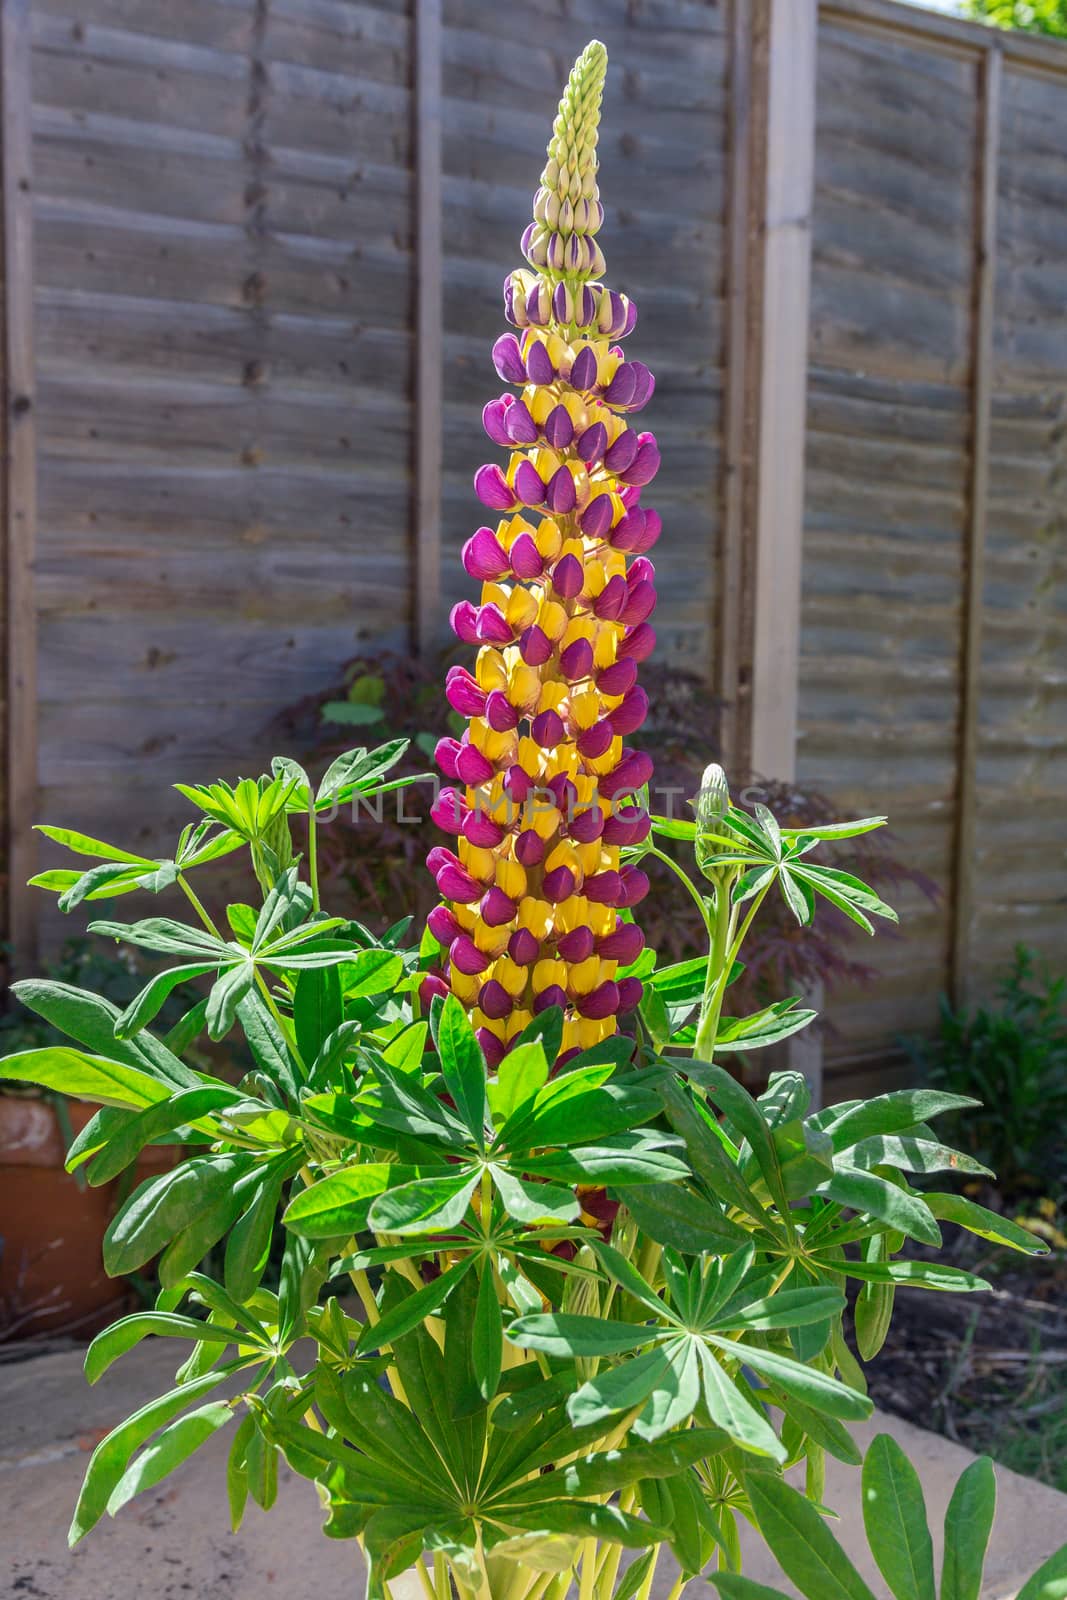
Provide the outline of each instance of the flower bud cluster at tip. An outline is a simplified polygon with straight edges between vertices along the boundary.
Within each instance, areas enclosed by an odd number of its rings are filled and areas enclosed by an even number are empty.
[[[443,901],[430,915],[429,928],[446,952],[445,963],[422,982],[423,1001],[451,991],[467,1006],[491,1069],[538,1013],[557,1004],[565,1012],[561,1060],[606,1038],[642,997],[639,979],[621,974],[641,953],[644,938],[629,914],[649,890],[644,872],[621,861],[621,850],[646,838],[650,820],[634,797],[652,775],[652,761],[628,742],[647,717],[648,699],[636,681],[638,665],[654,648],[655,571],[647,554],[660,535],[661,519],[640,497],[660,465],[655,439],[628,423],[654,392],[652,373],[611,342],[634,326],[631,303],[588,281],[577,286],[592,299],[574,316],[573,284],[538,274],[538,293],[547,292],[544,321],[516,313],[515,273],[508,281],[505,304],[521,333],[503,335],[492,349],[496,372],[512,389],[487,405],[482,417],[489,439],[509,452],[506,466],[486,464],[475,475],[475,492],[499,520],[476,531],[463,548],[464,569],[481,584],[480,600],[457,604],[450,617],[455,634],[478,651],[472,670],[455,665],[445,679],[448,702],[468,723],[461,737],[441,740],[435,754],[446,781],[433,816],[453,840],[427,857]],[[595,41],[577,62],[560,105],[538,202],[550,187],[563,198],[551,212],[553,236],[589,239],[602,218],[596,190],[596,131],[607,56]],[[596,327],[596,317],[602,302],[608,306],[610,329]]]

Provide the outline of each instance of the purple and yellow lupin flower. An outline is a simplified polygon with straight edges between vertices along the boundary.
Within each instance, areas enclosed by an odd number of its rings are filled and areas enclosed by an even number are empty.
[[[520,333],[503,335],[492,349],[496,371],[514,390],[487,404],[482,418],[490,440],[511,452],[506,467],[485,464],[474,477],[478,497],[501,520],[479,529],[463,548],[464,567],[482,586],[480,603],[462,602],[450,615],[456,635],[479,649],[473,673],[455,665],[445,681],[449,704],[469,722],[461,739],[442,739],[435,754],[447,781],[434,809],[435,820],[458,838],[454,849],[436,847],[427,859],[443,899],[427,920],[448,955],[446,970],[427,979],[424,995],[451,990],[468,1006],[489,1066],[494,1068],[534,1015],[555,1004],[564,1008],[563,1056],[601,1041],[640,1000],[641,982],[616,973],[636,959],[644,942],[638,926],[619,915],[646,895],[649,881],[639,868],[620,864],[620,849],[646,837],[650,822],[633,796],[651,777],[652,761],[627,743],[646,718],[648,699],[636,681],[638,664],[653,650],[654,569],[646,554],[660,534],[660,517],[639,500],[660,465],[654,437],[629,426],[653,393],[654,378],[643,364],[626,360],[617,344],[636,324],[634,304],[603,286],[604,259],[595,237],[605,216],[598,197],[596,143],[608,52],[594,40],[575,64],[559,107],[531,223],[521,241],[528,267],[513,272],[505,283],[505,313]]]

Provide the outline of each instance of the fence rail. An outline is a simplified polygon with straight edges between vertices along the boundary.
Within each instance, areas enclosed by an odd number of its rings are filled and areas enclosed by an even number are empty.
[[[456,0],[2,0],[0,320],[8,914],[19,960],[56,931],[24,884],[39,816],[149,843],[176,825],[170,782],[256,767],[271,713],[331,680],[342,662],[380,636],[430,650],[463,579],[455,556],[476,512],[471,490],[503,274],[513,263],[548,118],[566,66],[592,32],[605,38],[614,63],[601,143],[609,273],[642,307],[635,352],[656,368],[665,534],[659,553],[664,650],[709,675],[725,707],[721,732],[731,766],[823,787],[844,807],[889,806],[902,853],[943,886],[938,905],[908,895],[909,938],[877,941],[880,988],[834,999],[828,1070],[885,1073],[897,1035],[931,1026],[940,989],[979,993],[1019,937],[1061,956],[1067,891],[1062,814],[1067,745],[1067,48],[879,0],[535,0],[520,8]]]

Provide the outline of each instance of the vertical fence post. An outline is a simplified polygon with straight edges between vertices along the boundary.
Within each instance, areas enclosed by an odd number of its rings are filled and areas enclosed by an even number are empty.
[[[33,338],[30,29],[30,0],[0,0],[0,215],[2,222],[0,253],[0,519],[4,541],[6,658],[5,687],[7,933],[17,971],[32,964],[36,946],[36,911],[33,893],[25,884],[34,871],[37,764],[36,622],[33,575],[36,516],[35,381]]]
[[[442,0],[414,0],[415,239],[416,281],[414,382],[415,432],[414,477],[414,594],[413,643],[421,654],[432,649],[440,637],[442,462],[442,333],[443,311],[442,264],[442,142],[441,119],[442,81]]]
[[[750,531],[743,559],[743,628],[745,636],[737,681],[743,705],[735,738],[739,772],[787,782],[795,777],[796,761],[812,225],[814,187],[817,0],[754,0],[752,51],[754,89],[749,174],[748,275],[754,276],[745,346],[745,488],[740,516]],[[822,1041],[809,1029],[784,1046],[786,1064],[806,1077],[816,1106],[822,1098]],[[821,991],[805,996],[817,1010],[822,1003]]]
[[[757,454],[756,458],[752,643],[751,766],[760,776],[788,780],[794,776],[797,721],[805,435],[815,131],[817,0],[766,0],[766,91],[762,207],[762,281]]]
[[[977,793],[976,764],[977,758],[992,390],[998,175],[1003,55],[995,41],[986,48],[979,70],[979,109],[975,265],[972,330],[971,449],[964,578],[960,713],[957,761],[957,820],[954,846],[950,981],[954,1002],[964,1005],[968,998],[972,924]]]

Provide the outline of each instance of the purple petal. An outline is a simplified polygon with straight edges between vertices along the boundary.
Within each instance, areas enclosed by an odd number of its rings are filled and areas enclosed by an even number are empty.
[[[466,803],[458,791],[450,787],[444,787],[431,808],[430,816],[435,825],[448,832],[459,833],[467,810]]]
[[[459,778],[457,759],[461,749],[459,742],[453,737],[444,737],[437,742],[434,753],[435,761],[445,776],[454,780]]]
[[[605,825],[605,817],[598,804],[593,804],[577,811],[569,821],[568,831],[572,839],[579,843],[590,843],[603,836]]]
[[[654,612],[657,601],[657,594],[653,584],[647,580],[636,583],[630,591],[629,598],[618,619],[628,626],[633,626],[644,622]]]
[[[487,604],[478,609],[477,638],[480,643],[507,644],[513,641],[514,631],[495,604]]]
[[[597,382],[597,358],[591,345],[584,345],[574,361],[570,375],[570,383],[576,390],[590,391]]]
[[[636,924],[620,922],[612,933],[600,939],[597,944],[597,952],[601,959],[618,961],[621,965],[630,965],[644,949],[645,940],[642,931]]]
[[[511,439],[506,427],[506,420],[512,396],[502,396],[491,401],[484,407],[482,415],[484,429],[491,441],[500,446],[509,447]]]
[[[540,946],[534,935],[526,927],[520,927],[512,935],[508,945],[508,953],[517,966],[527,966],[536,961],[540,952]]]
[[[534,339],[530,346],[527,358],[526,365],[529,381],[538,385],[547,385],[555,382],[556,372],[546,348],[540,340]]]
[[[614,735],[613,720],[605,718],[580,734],[576,740],[578,752],[586,759],[595,759],[605,754],[610,747]]]
[[[478,643],[477,625],[478,609],[469,601],[458,602],[451,610],[449,618],[452,630],[462,642],[470,644]]]
[[[656,640],[655,630],[647,622],[643,622],[628,632],[619,647],[617,652],[620,657],[630,657],[639,663],[647,658],[655,648]]]
[[[486,464],[479,468],[474,477],[474,490],[482,502],[491,510],[509,511],[515,508],[516,498],[500,467],[495,464]]]
[[[564,678],[571,682],[579,681],[589,676],[592,669],[594,660],[592,644],[588,639],[580,638],[560,652],[560,669]]]
[[[564,865],[545,874],[542,884],[542,894],[544,899],[553,904],[559,903],[569,898],[574,893],[575,877],[571,869]]]
[[[498,732],[509,732],[518,725],[519,717],[518,711],[509,701],[502,690],[493,690],[486,699],[484,714],[491,727]]]
[[[581,1015],[593,1019],[603,1019],[616,1015],[619,1005],[619,988],[613,980],[601,984],[588,995],[577,1000],[577,1008]]]
[[[546,439],[552,448],[558,450],[566,449],[570,444],[574,435],[574,425],[564,404],[557,404],[549,414],[543,427]]]
[[[507,411],[505,424],[508,442],[522,445],[536,443],[538,436],[538,429],[524,400],[516,398]]]
[[[619,573],[610,579],[595,601],[592,608],[595,616],[603,620],[617,620],[630,597],[630,592],[625,580]]]
[[[587,877],[583,885],[583,895],[595,904],[616,905],[621,888],[621,879],[618,871],[610,870]]]
[[[544,565],[542,557],[532,536],[528,533],[521,533],[512,543],[509,554],[512,570],[516,576],[522,579],[531,579],[542,575]]]
[[[574,480],[567,466],[562,464],[553,475],[547,487],[546,500],[549,508],[554,514],[565,515],[573,511],[577,500]]]
[[[427,926],[438,943],[447,948],[460,932],[460,927],[452,911],[446,905],[438,905],[432,909],[427,918]]]
[[[569,553],[558,560],[552,571],[552,583],[555,590],[563,599],[572,599],[581,593],[584,583],[584,571],[581,563],[575,555]]]
[[[576,964],[587,959],[593,953],[594,939],[591,929],[583,925],[572,930],[557,940],[557,950],[560,957],[569,962]]]
[[[588,464],[598,459],[604,452],[607,442],[607,430],[603,423],[597,422],[584,430],[578,442],[577,448],[580,458]]]
[[[480,951],[468,935],[460,934],[449,947],[449,955],[452,962],[460,971],[469,976],[479,975],[487,969],[491,963],[490,959],[484,952]]]
[[[522,503],[528,506],[538,506],[545,501],[545,486],[538,472],[531,462],[524,459],[517,468],[515,474],[515,494]]]
[[[603,669],[598,675],[596,681],[597,688],[605,695],[613,696],[625,694],[634,684],[637,674],[636,664],[632,659],[624,658]]]
[[[489,926],[496,927],[505,925],[515,917],[517,910],[515,903],[499,886],[493,885],[487,892],[480,905],[480,912],[484,920]]]
[[[520,653],[525,664],[536,667],[545,664],[550,658],[553,652],[553,645],[539,625],[533,624],[522,633],[519,644]]]
[[[469,576],[481,580],[493,580],[505,574],[510,568],[509,559],[493,530],[481,526],[463,546],[461,559]]]
[[[620,908],[629,909],[641,901],[649,893],[650,883],[648,877],[639,867],[625,866],[620,870],[621,894],[618,903]]]
[[[640,452],[637,437],[627,428],[615,441],[607,451],[604,457],[604,466],[614,473],[625,473]]]
[[[564,1007],[567,1003],[567,994],[560,985],[552,985],[547,988],[534,999],[533,1008],[534,1013],[538,1014],[552,1007]]]
[[[544,842],[536,831],[531,828],[523,831],[516,838],[514,849],[516,859],[523,867],[532,867],[540,864],[544,857]]]
[[[490,979],[480,990],[478,998],[479,1007],[488,1018],[500,1020],[510,1015],[514,1004],[511,997],[501,983],[495,979]]]
[[[552,748],[561,742],[565,734],[564,725],[557,711],[549,709],[534,717],[531,727],[531,735],[535,742],[543,748]]]
[[[632,366],[624,362],[617,370],[611,382],[602,396],[606,404],[626,407],[630,405],[637,387],[637,376]]]
[[[518,384],[525,384],[527,375],[518,339],[513,333],[507,333],[500,336],[495,343],[492,350],[492,358],[495,369],[503,381]]]
[[[460,746],[456,762],[458,778],[471,788],[489,780],[495,772],[492,764],[476,746],[468,743]]]
[[[611,527],[613,511],[610,495],[601,493],[593,498],[580,516],[580,524],[583,534],[590,538],[601,540]]]
[[[642,726],[647,717],[649,706],[648,696],[640,686],[634,688],[627,694],[622,703],[610,716],[610,725],[617,736],[624,737],[636,731]]]
[[[617,984],[619,999],[617,1015],[623,1015],[634,1011],[640,1003],[644,987],[640,979],[631,976],[623,979]]]

